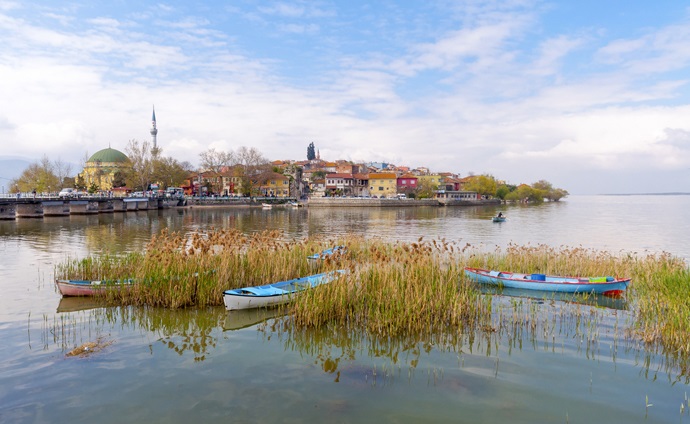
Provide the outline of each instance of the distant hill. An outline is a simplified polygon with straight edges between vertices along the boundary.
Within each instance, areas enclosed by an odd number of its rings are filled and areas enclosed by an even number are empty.
[[[10,180],[18,178],[21,174],[32,162],[22,159],[0,158],[0,185],[5,186],[5,190],[7,191]]]

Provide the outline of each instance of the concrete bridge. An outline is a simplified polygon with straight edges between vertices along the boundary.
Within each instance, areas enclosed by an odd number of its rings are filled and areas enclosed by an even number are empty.
[[[124,212],[142,210],[154,210],[177,205],[177,200],[157,198],[105,198],[96,197],[92,198],[67,199],[47,198],[13,198],[0,199],[0,220],[13,220],[19,218],[41,218],[45,216],[61,216]]]

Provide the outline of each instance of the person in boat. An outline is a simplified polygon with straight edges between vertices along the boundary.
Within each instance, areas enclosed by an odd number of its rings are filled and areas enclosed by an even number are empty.
[[[502,218],[503,216],[502,212],[499,212],[497,216],[498,218]]]

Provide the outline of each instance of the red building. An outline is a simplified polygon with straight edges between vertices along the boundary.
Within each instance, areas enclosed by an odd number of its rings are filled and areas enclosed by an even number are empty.
[[[417,189],[417,177],[409,173],[397,177],[397,189],[398,193],[403,193],[411,191]]]

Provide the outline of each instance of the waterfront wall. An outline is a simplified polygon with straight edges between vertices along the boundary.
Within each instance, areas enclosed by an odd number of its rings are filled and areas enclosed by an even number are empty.
[[[394,199],[362,198],[347,198],[325,197],[319,198],[312,198],[306,203],[310,207],[408,207],[431,206],[439,206],[439,202],[434,199],[412,200],[414,199]]]
[[[141,198],[86,198],[65,200],[47,199],[28,199],[0,201],[0,220],[13,220],[19,218],[41,218],[45,216],[60,216],[153,210],[171,207],[253,207],[260,207],[262,199],[235,198],[173,199]],[[502,203],[497,199],[466,200],[446,199],[396,199],[324,197],[310,199],[301,203],[310,207],[392,207],[449,206],[478,206]],[[276,203],[275,206],[288,206],[284,203]],[[276,199],[267,199],[269,203]]]
[[[323,198],[312,198],[306,203],[310,207],[397,207],[442,206],[476,206],[501,204],[501,199],[475,199],[471,200],[447,199],[423,199],[419,200],[413,199],[397,199],[355,198],[321,197]]]

